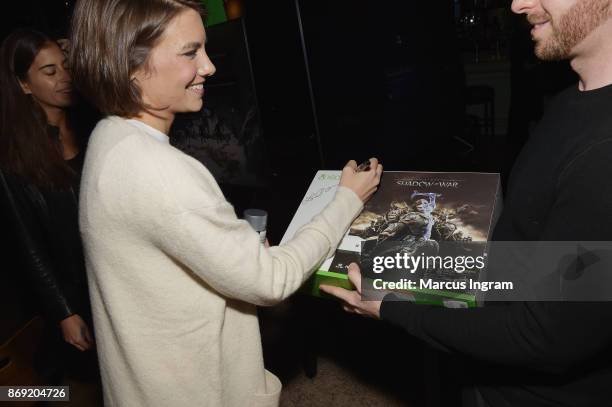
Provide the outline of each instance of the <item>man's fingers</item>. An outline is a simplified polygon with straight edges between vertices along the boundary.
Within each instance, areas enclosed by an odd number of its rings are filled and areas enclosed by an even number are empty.
[[[361,294],[361,275],[359,267],[356,263],[352,263],[349,265],[348,272],[348,277],[350,282],[355,286],[358,293]]]
[[[349,313],[355,313],[355,309],[352,307],[346,304],[343,304],[342,306],[343,310]]]
[[[331,295],[336,297],[348,303],[352,302],[351,301],[351,293],[353,292],[340,287],[331,286],[327,285],[320,285],[319,288],[324,292]]]

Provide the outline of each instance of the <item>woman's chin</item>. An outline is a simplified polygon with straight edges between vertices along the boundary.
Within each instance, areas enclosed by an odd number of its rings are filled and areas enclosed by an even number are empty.
[[[74,98],[69,96],[61,98],[56,98],[55,103],[52,104],[58,108],[64,109],[70,107],[74,102]]]
[[[188,105],[184,111],[184,112],[188,113],[193,112],[197,112],[201,110],[203,106],[203,102],[202,99],[197,100],[199,101],[194,101]]]

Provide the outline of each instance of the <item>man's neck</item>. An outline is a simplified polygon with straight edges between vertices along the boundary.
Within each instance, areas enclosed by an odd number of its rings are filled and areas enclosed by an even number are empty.
[[[612,37],[612,20],[609,21],[597,29],[586,38],[584,43],[580,44],[575,50],[576,55],[570,62],[573,70],[579,75],[579,90],[586,91],[597,89],[612,84],[612,41],[608,40]]]

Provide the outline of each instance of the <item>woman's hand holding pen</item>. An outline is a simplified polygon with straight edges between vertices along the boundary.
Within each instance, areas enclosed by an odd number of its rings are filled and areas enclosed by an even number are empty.
[[[342,174],[340,182],[340,186],[346,187],[354,191],[361,200],[365,203],[374,193],[377,190],[383,170],[383,168],[376,158],[372,158],[358,166],[354,160],[349,161],[342,170]]]

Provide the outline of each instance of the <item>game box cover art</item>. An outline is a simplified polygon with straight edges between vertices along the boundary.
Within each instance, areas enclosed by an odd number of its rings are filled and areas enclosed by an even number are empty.
[[[443,259],[485,255],[486,246],[500,206],[499,197],[499,175],[486,173],[385,172],[378,190],[353,223],[341,243],[335,256],[322,264],[305,289],[314,295],[319,295],[318,286],[323,283],[350,287],[346,274],[350,262],[360,263],[365,278],[374,278],[371,262],[376,258],[396,256],[400,254],[431,259]],[[333,198],[340,176],[340,171],[318,171],[283,239],[283,243],[293,236],[297,230],[325,207]],[[411,272],[410,278],[429,279],[436,281],[465,281],[478,278],[479,269],[466,269],[459,272],[434,261],[430,265]],[[448,303],[447,299],[463,301],[468,306],[474,306],[474,294],[465,289],[447,290],[415,290],[417,302],[433,303],[444,305]],[[406,273],[399,273],[393,277],[388,272],[384,278],[389,279],[406,277]]]

